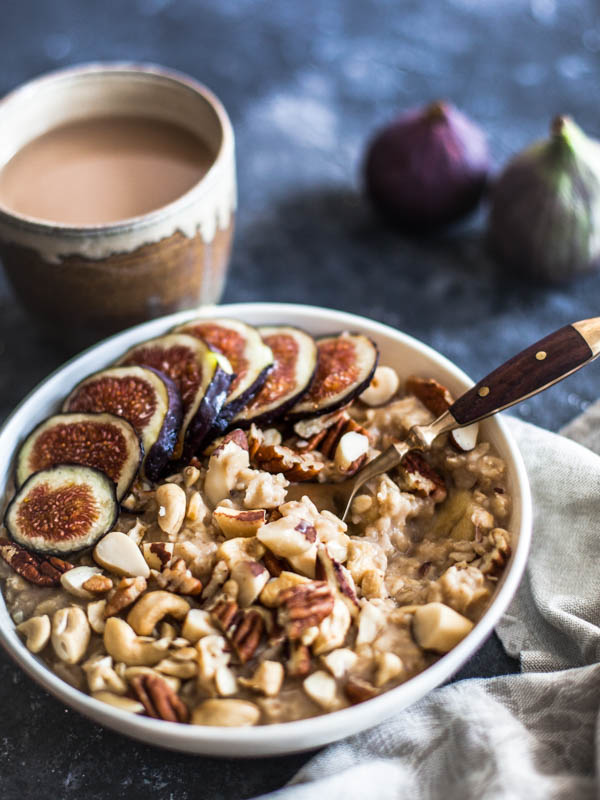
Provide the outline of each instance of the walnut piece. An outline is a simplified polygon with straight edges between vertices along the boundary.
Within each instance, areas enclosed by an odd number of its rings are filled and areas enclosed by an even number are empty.
[[[263,617],[256,609],[240,610],[236,601],[225,600],[218,603],[212,611],[213,618],[233,647],[236,654],[241,663],[246,663],[255,653],[261,641],[265,626]]]
[[[180,558],[170,565],[163,567],[162,571],[153,573],[156,582],[161,588],[174,593],[191,596],[201,594],[203,587],[202,582],[193,576],[184,559]]]
[[[146,590],[147,584],[145,578],[138,576],[122,578],[116,588],[115,592],[110,596],[104,609],[104,617],[106,618],[115,615],[136,601],[141,594]]]
[[[323,463],[315,459],[312,455],[299,453],[286,446],[261,444],[254,453],[252,459],[252,466],[270,473],[282,473],[287,480],[295,482],[314,480],[323,467]]]

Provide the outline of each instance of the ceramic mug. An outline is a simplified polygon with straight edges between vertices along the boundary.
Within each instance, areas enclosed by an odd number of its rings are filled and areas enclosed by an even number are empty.
[[[177,124],[199,136],[216,156],[203,178],[175,201],[144,215],[111,224],[71,226],[29,218],[0,206],[0,257],[19,300],[51,336],[79,345],[148,319],[179,310],[218,302],[223,291],[233,235],[236,195],[234,136],[229,117],[219,100],[207,88],[187,76],[155,66],[121,63],[78,66],[55,72],[23,85],[0,101],[0,166],[31,140],[53,128],[75,120],[112,115],[139,115]]]

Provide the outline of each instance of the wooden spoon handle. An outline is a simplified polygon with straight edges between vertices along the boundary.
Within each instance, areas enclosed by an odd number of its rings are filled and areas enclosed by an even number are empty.
[[[543,390],[566,377],[600,355],[600,317],[567,325],[542,339],[524,350],[493,371],[460,397],[448,410],[461,426],[477,421],[519,402]]]

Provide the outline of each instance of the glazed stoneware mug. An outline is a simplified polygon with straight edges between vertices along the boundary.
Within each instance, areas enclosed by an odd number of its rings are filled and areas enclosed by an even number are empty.
[[[29,142],[55,128],[76,121],[116,115],[134,115],[180,126],[206,143],[213,159],[207,173],[182,196],[153,211],[107,224],[77,226],[46,221],[19,213],[0,204],[0,257],[18,299],[49,334],[75,347],[139,322],[179,310],[219,302],[224,286],[233,235],[236,198],[234,135],[228,115],[219,100],[207,88],[187,76],[152,65],[122,64],[92,64],[53,72],[24,85],[0,100],[0,169]]]

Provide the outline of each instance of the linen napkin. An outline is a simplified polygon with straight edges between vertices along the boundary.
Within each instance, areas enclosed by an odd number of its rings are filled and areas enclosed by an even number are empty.
[[[600,535],[600,456],[568,439],[510,417],[506,419],[523,455],[531,483],[534,511],[533,541],[527,569],[515,598],[496,630],[508,654],[521,658],[522,674],[485,679],[465,680],[434,691],[414,705],[379,726],[325,748],[309,761],[285,788],[267,796],[272,800],[312,800],[319,797],[331,800],[446,799],[591,799],[600,797]],[[591,420],[600,420],[600,402],[568,427],[564,433],[583,443],[590,441],[600,454],[600,438]]]

